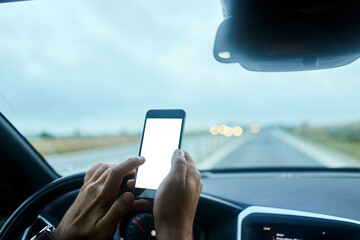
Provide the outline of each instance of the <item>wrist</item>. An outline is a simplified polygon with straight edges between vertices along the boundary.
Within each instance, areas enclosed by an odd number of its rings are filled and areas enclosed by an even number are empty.
[[[178,226],[170,227],[172,226],[161,226],[163,227],[156,228],[156,238],[159,240],[170,240],[168,239],[177,240],[191,240],[193,239],[192,226],[186,226],[182,227]]]
[[[57,228],[52,231],[51,232],[51,236],[57,240],[62,240],[66,239],[67,240],[75,240],[79,238],[77,237],[69,231],[63,231],[60,226],[60,229],[59,227]]]

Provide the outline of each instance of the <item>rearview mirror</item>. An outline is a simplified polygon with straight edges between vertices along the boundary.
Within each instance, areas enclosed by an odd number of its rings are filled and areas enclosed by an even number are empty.
[[[219,26],[216,36],[214,48],[214,58],[223,63],[238,63],[246,69],[254,71],[297,71],[332,68],[346,65],[353,62],[360,57],[360,1],[352,0],[338,0],[326,1],[322,0],[304,1],[260,0],[222,0],[224,20]]]

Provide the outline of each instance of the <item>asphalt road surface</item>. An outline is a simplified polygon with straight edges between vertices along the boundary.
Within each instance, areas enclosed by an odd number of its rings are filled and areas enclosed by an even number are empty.
[[[257,134],[251,134],[247,133],[240,137],[235,137],[227,138],[223,136],[214,136],[208,135],[187,137],[183,141],[183,149],[187,150],[193,157],[199,169],[205,170],[215,168],[284,167],[360,167],[360,161],[320,145],[297,138],[280,130],[276,129],[274,130],[264,130]],[[113,148],[89,150],[80,152],[49,156],[47,158],[49,162],[59,174],[66,175],[81,171],[85,171],[98,162],[111,163],[119,163],[132,156],[137,156],[139,148],[139,144],[131,144]]]
[[[217,163],[215,167],[218,168],[264,167],[277,167],[281,166],[292,167],[306,166],[311,167],[319,167],[324,166],[316,160],[278,138],[270,131],[265,131],[256,135],[251,139],[234,150]]]

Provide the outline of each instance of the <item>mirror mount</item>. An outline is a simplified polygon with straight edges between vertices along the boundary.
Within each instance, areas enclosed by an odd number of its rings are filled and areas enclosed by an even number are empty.
[[[333,68],[350,64],[360,57],[360,3],[350,0],[326,1],[314,0],[309,3],[297,2],[290,4],[284,1],[276,0],[222,0],[224,20],[220,25],[217,32],[213,53],[216,60],[223,63],[238,63],[246,69],[254,71],[298,71]]]

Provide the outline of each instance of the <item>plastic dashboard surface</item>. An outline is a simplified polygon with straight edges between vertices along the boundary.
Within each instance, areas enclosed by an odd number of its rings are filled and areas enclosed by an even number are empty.
[[[202,172],[203,188],[204,193],[217,197],[242,207],[243,208],[250,206],[263,206],[277,208],[287,209],[324,214],[352,219],[360,221],[360,173],[356,172],[254,172],[248,173],[244,172],[234,173],[214,173]]]

